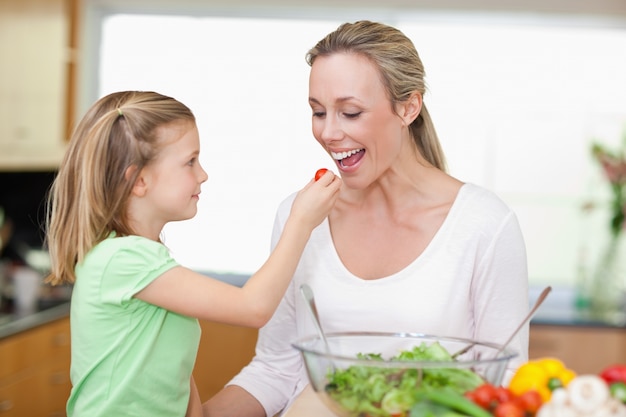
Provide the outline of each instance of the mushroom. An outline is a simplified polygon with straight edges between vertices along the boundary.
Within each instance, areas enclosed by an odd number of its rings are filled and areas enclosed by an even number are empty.
[[[626,405],[622,404],[618,399],[611,397],[609,387],[603,379],[595,375],[579,375],[571,381],[566,388],[558,388],[552,392],[551,400],[543,405],[537,412],[536,417],[626,417]]]
[[[593,413],[593,417],[626,417],[626,406],[617,399],[611,397],[602,407]]]
[[[579,375],[571,381],[567,387],[570,402],[573,408],[583,415],[591,415],[596,411],[600,410],[610,398],[610,391],[605,381],[598,376],[594,375]]]
[[[566,404],[556,404],[552,402],[548,402],[541,406],[536,415],[536,417],[579,417],[579,414],[570,406]]]

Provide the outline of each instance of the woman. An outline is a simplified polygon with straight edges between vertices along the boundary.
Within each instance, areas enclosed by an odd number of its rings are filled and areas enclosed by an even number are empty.
[[[327,332],[346,331],[417,332],[474,339],[498,343],[506,340],[528,311],[528,284],[525,246],[515,214],[494,194],[478,186],[461,182],[446,173],[444,158],[435,130],[423,101],[425,90],[423,66],[412,42],[397,29],[374,22],[362,21],[343,25],[320,41],[306,56],[310,65],[309,102],[312,109],[312,128],[315,138],[334,160],[343,182],[339,197],[327,220],[313,231],[288,290],[272,320],[260,331],[255,358],[227,387],[204,405],[205,416],[272,416],[286,408],[308,382],[300,355],[290,344],[296,339],[316,333],[298,288],[306,281],[314,290],[323,327]],[[522,330],[509,346],[520,355],[510,363],[509,375],[527,358],[528,326]],[[293,195],[278,208],[274,232],[274,243],[290,211]]]

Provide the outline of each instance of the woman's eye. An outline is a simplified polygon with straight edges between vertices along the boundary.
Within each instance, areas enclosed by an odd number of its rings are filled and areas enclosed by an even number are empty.
[[[353,119],[359,117],[362,112],[357,112],[355,113],[344,113],[345,117],[349,119]]]
[[[313,113],[313,117],[318,118],[324,117],[326,113],[321,111],[314,111]]]

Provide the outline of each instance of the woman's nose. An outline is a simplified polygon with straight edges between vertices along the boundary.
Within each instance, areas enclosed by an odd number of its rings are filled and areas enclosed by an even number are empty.
[[[340,140],[343,136],[343,132],[339,121],[336,117],[332,116],[328,116],[324,119],[320,137],[324,142],[330,142]]]

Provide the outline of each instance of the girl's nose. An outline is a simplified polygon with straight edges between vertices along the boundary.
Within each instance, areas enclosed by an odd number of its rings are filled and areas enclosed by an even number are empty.
[[[202,183],[203,183],[208,180],[208,175],[206,171],[199,165],[198,165],[200,168],[200,172],[198,178],[199,182]]]

